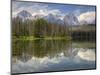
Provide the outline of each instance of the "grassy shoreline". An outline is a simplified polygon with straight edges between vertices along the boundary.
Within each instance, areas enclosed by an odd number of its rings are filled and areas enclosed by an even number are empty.
[[[67,36],[68,37],[46,37],[48,36],[44,37],[40,37],[28,36],[23,36],[15,37],[17,36],[12,36],[13,40],[71,40],[71,37]]]

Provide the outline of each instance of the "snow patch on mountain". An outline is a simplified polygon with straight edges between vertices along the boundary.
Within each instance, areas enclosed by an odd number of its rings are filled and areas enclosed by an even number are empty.
[[[21,11],[18,13],[17,12],[17,17],[21,18],[23,21],[27,20],[28,19],[35,20],[41,18],[42,18],[48,21],[48,22],[60,24],[64,24],[69,26],[73,25],[77,25],[90,24],[95,24],[95,12],[89,12],[83,13],[78,16],[77,16],[72,13],[66,14],[68,15],[63,15],[63,16],[59,14],[51,14],[53,13],[45,14],[46,15],[39,13],[36,14],[36,13],[33,15],[29,12],[25,10],[23,10]]]
[[[65,16],[63,20],[64,20],[64,24],[69,25],[79,25],[79,22],[77,18],[74,14],[69,14],[65,15]]]
[[[17,14],[17,17],[21,18],[22,20],[26,20],[31,18],[32,17],[31,13],[27,12],[29,11],[24,10],[22,11]]]
[[[59,15],[49,14],[46,16],[44,16],[44,19],[48,21],[48,22],[60,24],[63,24],[63,19],[62,21],[60,17],[62,16]]]

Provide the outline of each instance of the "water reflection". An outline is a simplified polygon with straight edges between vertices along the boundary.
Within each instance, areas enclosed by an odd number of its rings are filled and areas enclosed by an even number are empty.
[[[79,58],[85,59],[83,60],[95,61],[95,52],[90,49],[84,50],[86,49],[83,49],[79,51],[77,55],[81,57]]]
[[[12,73],[20,73],[33,72],[37,72],[54,71],[68,70],[83,69],[94,69],[95,67],[95,48],[96,47],[92,46],[96,44],[92,43],[90,44],[94,44],[90,46],[92,47],[85,46],[87,47],[84,46],[83,48],[83,42],[82,45],[78,43],[73,43],[73,44],[72,46],[72,42],[63,40],[64,41],[58,40],[37,40],[33,41],[13,41],[12,52],[13,50],[12,54],[13,52],[12,65]]]
[[[32,58],[32,56],[39,58],[42,58],[46,56],[50,58],[52,58],[56,56],[58,56],[59,53],[63,52],[65,56],[69,55],[70,52],[68,52],[72,50],[70,50],[68,51],[69,48],[71,44],[70,42],[65,43],[67,42],[65,41],[59,41],[53,40],[55,41],[47,40],[49,41],[43,40],[38,40],[34,41],[15,41],[13,44],[13,56],[17,56],[17,58],[21,59],[19,60],[23,59],[25,59],[21,61],[25,61],[26,58],[26,61]]]

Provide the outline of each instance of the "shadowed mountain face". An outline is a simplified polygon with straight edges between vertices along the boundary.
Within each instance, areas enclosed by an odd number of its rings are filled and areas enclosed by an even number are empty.
[[[32,17],[31,13],[27,12],[29,11],[24,10],[20,12],[17,14],[17,17],[22,18],[20,19],[26,20],[30,18],[31,17]]]
[[[60,24],[64,24],[63,19],[62,21],[59,15],[47,14],[49,15],[42,17],[49,22],[54,23]]]
[[[32,14],[25,10],[22,11],[17,14],[17,17],[19,17],[23,20],[31,19],[36,20],[34,19],[42,18],[48,21],[48,22],[60,24],[73,25],[79,25],[79,23],[77,17],[73,14],[69,14],[64,16],[62,20],[60,15],[49,14],[47,15],[37,14],[33,16],[32,15]]]
[[[64,19],[63,19],[65,24],[68,25],[79,25],[79,22],[77,18],[74,14],[69,14],[65,16]]]
[[[29,12],[25,10],[23,10],[21,11],[17,14],[17,17],[19,17],[23,20],[32,19],[30,20],[35,20],[41,18],[42,18],[48,21],[49,22],[59,24],[73,25],[77,25],[90,24],[95,24],[96,22],[94,18],[91,22],[89,19],[84,20],[80,21],[80,19],[79,21],[77,16],[74,15],[76,14],[70,13],[64,16],[62,16],[58,14],[54,15],[55,14],[50,13],[47,15],[43,14],[45,15],[41,14],[38,14],[38,13],[34,15],[33,15]],[[87,20],[88,20],[90,21],[88,22]]]

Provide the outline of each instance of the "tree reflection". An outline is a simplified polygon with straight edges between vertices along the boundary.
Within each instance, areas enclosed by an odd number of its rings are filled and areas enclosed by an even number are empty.
[[[37,40],[33,41],[13,41],[12,48],[13,53],[12,51],[13,58],[15,56],[17,56],[17,60],[18,59],[24,62],[25,62],[31,59],[33,56],[39,58],[47,57],[52,58],[59,55],[61,53],[65,54],[63,55],[66,56],[70,55],[71,50],[69,50],[70,46],[71,46],[71,42],[70,41],[62,40]]]

